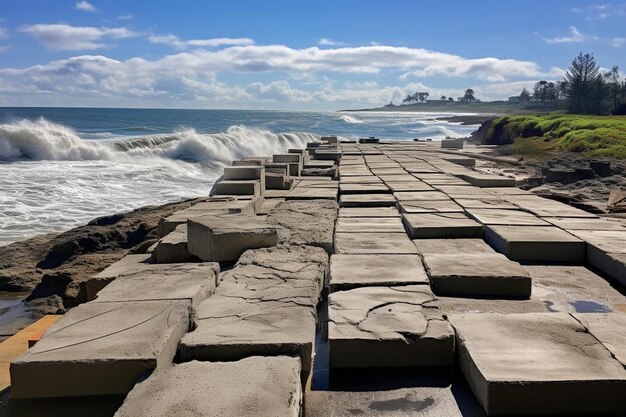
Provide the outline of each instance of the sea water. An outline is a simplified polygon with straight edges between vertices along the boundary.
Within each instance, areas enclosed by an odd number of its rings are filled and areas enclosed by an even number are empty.
[[[291,112],[269,111],[136,109],[11,108],[0,108],[0,245],[43,233],[62,231],[83,224],[96,217],[154,204],[207,195],[223,166],[245,156],[267,156],[305,145],[323,135],[333,134],[345,138],[374,136],[389,139],[404,140],[468,136],[477,126],[466,126],[436,119],[451,114],[435,113],[337,112]]]

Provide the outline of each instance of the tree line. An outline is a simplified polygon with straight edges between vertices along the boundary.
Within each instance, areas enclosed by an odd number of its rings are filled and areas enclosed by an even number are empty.
[[[430,94],[427,92],[417,92],[413,94],[409,94],[402,100],[402,104],[426,103]],[[469,103],[480,102],[480,100],[475,97],[475,93],[473,89],[469,88],[465,90],[463,97],[457,97],[457,101],[463,103]],[[447,97],[443,95],[440,97],[440,101],[444,101],[453,102],[455,101],[453,97]]]
[[[532,94],[524,87],[519,96],[520,101],[528,103],[532,101],[545,108],[554,109],[565,108],[569,113],[602,115],[607,114],[626,114],[626,81],[621,79],[618,66],[613,66],[610,70],[602,72],[593,55],[580,53],[572,62],[562,81],[550,82],[542,80],[535,84]]]

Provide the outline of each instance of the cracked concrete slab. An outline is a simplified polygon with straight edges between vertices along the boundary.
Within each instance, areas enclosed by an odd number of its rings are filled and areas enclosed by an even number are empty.
[[[342,183],[339,187],[341,194],[359,194],[382,193],[391,193],[390,189],[384,184],[381,182],[380,184],[374,183],[375,184],[359,183],[361,184],[349,183],[351,184]]]
[[[490,225],[485,227],[485,238],[495,249],[504,254],[510,259],[517,261],[538,262],[569,262],[582,263],[585,258],[585,243],[576,237],[554,226],[514,226]]]
[[[189,253],[204,261],[236,261],[245,250],[271,246],[275,246],[278,242],[277,228],[268,224],[266,220],[257,216],[241,215],[229,215],[227,216],[207,216],[189,219],[187,223],[188,231],[188,247]]]
[[[449,196],[439,191],[415,191],[411,192],[394,192],[393,194],[396,199],[401,202],[408,201],[445,201],[450,200]]]
[[[220,269],[218,263],[175,263],[171,264],[159,264],[160,268],[153,268],[135,273],[128,273],[118,277],[98,293],[96,299],[92,302],[128,302],[166,300],[178,300],[190,302],[192,306],[196,306],[211,295],[214,291],[218,281],[218,276]]]
[[[365,286],[391,286],[415,284],[421,284],[428,285],[429,281],[420,259],[418,255],[398,255],[394,254],[373,256],[369,255],[356,255],[334,254],[330,260],[330,292]]]
[[[386,207],[395,206],[396,201],[392,194],[349,194],[347,195],[341,195],[340,202],[341,207]]]
[[[504,314],[486,313],[475,314],[450,315],[449,320],[456,332],[460,366],[470,386],[488,415],[582,413],[623,412],[626,407],[624,400],[626,393],[626,370],[597,339],[588,333],[582,325],[566,313],[546,313]]]
[[[234,360],[253,355],[300,355],[302,363],[303,372],[308,373],[311,365],[312,348],[315,341],[316,321],[316,309],[328,264],[327,254],[320,248],[308,246],[282,246],[248,251],[242,255],[236,267],[222,274],[221,281],[214,295],[200,304],[196,310],[194,330],[183,337],[180,346],[182,360]]]
[[[436,299],[427,285],[409,285],[390,287],[368,287],[330,293],[328,302],[329,316],[329,359],[331,368],[409,367],[420,366],[451,366],[454,361],[454,337],[452,328],[440,315],[436,306]]]
[[[467,239],[415,239],[412,241],[421,255],[441,253],[458,254],[456,255],[478,253],[496,253],[483,239],[473,239],[469,238]]]
[[[173,231],[160,239],[156,244],[153,253],[155,263],[170,263],[189,262],[194,258],[189,254],[187,244],[187,224],[179,224]]]
[[[175,365],[169,368],[157,371],[146,380],[136,385],[114,417],[135,417],[139,416],[166,417],[198,416],[215,417],[238,417],[247,416],[270,417],[282,416],[287,417],[297,417],[301,416],[302,390],[300,379],[300,365],[298,359],[283,356],[275,357],[254,356],[233,362],[202,362],[194,361]]]
[[[516,262],[511,261],[501,254],[489,253],[467,254],[469,253],[439,254],[427,254],[423,256],[424,262],[433,292],[438,295],[467,296],[513,298],[530,298],[532,285],[529,273],[520,265]]]
[[[398,208],[400,212],[412,214],[419,213],[464,213],[464,209],[451,199],[446,200],[436,201],[398,201]]]
[[[382,217],[364,218],[350,218],[344,217],[339,219],[338,218],[335,231],[339,233],[364,232],[372,233],[377,232],[400,233],[404,233],[405,231],[403,224],[400,218],[395,218],[391,217],[387,218]]]
[[[417,254],[417,250],[405,233],[335,233],[335,253],[342,254]]]
[[[282,244],[303,245],[309,245],[321,247],[329,253],[333,252],[333,236],[337,215],[338,205],[335,201],[327,200],[309,200],[305,201],[288,201],[279,204],[268,213],[267,220],[268,224],[277,228],[278,232],[278,243]]]
[[[509,225],[532,226],[547,226],[549,223],[533,214],[517,209],[510,210],[508,209],[495,209],[487,208],[483,209],[475,208],[466,208],[466,212],[468,216],[476,220],[480,223],[486,225]]]
[[[338,217],[341,218],[359,218],[357,217],[382,218],[390,217],[401,218],[400,214],[395,207],[375,207],[371,208],[359,207],[355,207],[353,208],[343,208],[339,209]]]
[[[36,345],[11,364],[12,399],[109,395],[124,395],[130,390],[141,375],[154,369],[171,365],[180,339],[189,327],[189,303],[176,301],[148,301],[137,303],[86,303],[72,309],[50,328]]]
[[[403,213],[403,221],[409,234],[413,239],[432,238],[479,238],[483,236],[483,226],[479,223],[462,213]]]
[[[617,360],[626,368],[626,314],[620,313],[575,313],[571,315],[579,322],[601,343],[606,347],[616,360]]]

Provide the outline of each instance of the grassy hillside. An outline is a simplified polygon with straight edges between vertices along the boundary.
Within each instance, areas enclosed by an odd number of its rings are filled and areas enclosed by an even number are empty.
[[[581,153],[587,156],[596,156],[626,159],[626,116],[604,116],[570,115],[554,113],[556,114],[503,116],[487,122],[481,129],[482,142],[488,144],[512,144],[516,154],[534,156],[561,151]]]
[[[494,115],[537,113],[541,111],[536,109],[532,110],[527,110],[523,104],[515,104],[504,101],[495,101],[493,102],[485,102],[469,103],[451,102],[447,103],[433,102],[422,103],[398,106],[387,106],[379,108],[354,110],[341,110],[344,111],[369,111],[392,112],[440,112],[463,113],[478,113]]]

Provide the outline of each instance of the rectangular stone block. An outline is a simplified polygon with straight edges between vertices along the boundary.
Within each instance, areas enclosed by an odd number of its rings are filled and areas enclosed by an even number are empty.
[[[339,208],[339,217],[345,217],[349,218],[360,217],[392,217],[401,218],[400,214],[395,207],[375,207],[371,208],[363,207],[352,207],[348,208]]]
[[[413,214],[405,213],[403,216],[403,221],[409,234],[412,239],[436,238],[479,238],[483,236],[483,226],[461,213],[423,213]]]
[[[390,194],[351,194],[349,195],[341,195],[340,200],[340,207],[384,207],[395,206],[397,200]]]
[[[150,268],[130,270],[119,276],[97,294],[97,298],[93,301],[98,303],[154,301],[158,300],[167,301],[184,301],[195,307],[201,302],[211,296],[216,288],[220,268],[218,263],[173,263],[171,264],[163,264]]]
[[[382,217],[362,218],[356,217],[352,218],[344,217],[338,219],[335,230],[336,232],[349,233],[367,232],[370,233],[404,233],[405,231],[404,227],[400,218],[388,217]]]
[[[462,149],[464,143],[463,139],[458,138],[460,139],[445,139],[441,140],[441,148],[446,149]]]
[[[416,254],[417,250],[405,233],[335,233],[335,253],[342,254]]]
[[[399,201],[397,205],[400,212],[412,214],[423,213],[464,213],[464,209],[451,199],[446,200],[434,201],[407,201],[405,200]]]
[[[72,309],[50,328],[36,345],[11,364],[12,399],[111,395],[126,395],[141,376],[145,373],[171,364],[180,339],[189,329],[189,303],[161,301],[147,301],[127,303],[86,303]]]
[[[516,210],[488,208],[466,208],[466,212],[468,216],[476,220],[483,225],[508,225],[531,226],[548,226],[549,223],[533,214],[518,209]]]
[[[243,180],[259,180],[261,192],[265,191],[265,167],[261,166],[232,166],[230,167],[226,166],[223,170],[223,179],[236,181]]]
[[[441,317],[436,308],[435,298],[427,285],[410,285],[391,287],[370,287],[334,292],[329,295],[329,362],[331,368],[417,367],[422,366],[451,366],[454,362],[454,333],[449,324]]]
[[[586,258],[587,262],[610,277],[614,279],[622,285],[626,285],[626,230],[616,228],[613,230],[578,230],[572,231],[572,234],[586,242]]]
[[[488,415],[571,414],[623,412],[626,408],[626,370],[597,339],[587,332],[583,326],[566,313],[542,313],[508,314],[485,313],[473,314],[449,315],[449,321],[455,329],[461,369],[471,388]]]
[[[449,196],[441,192],[437,191],[417,191],[415,192],[394,192],[393,194],[397,200],[402,202],[407,201],[445,201],[450,200]]]
[[[567,262],[582,263],[585,258],[585,243],[574,236],[554,226],[511,226],[491,225],[485,227],[485,238],[495,249],[506,255],[509,259],[522,262]]]
[[[417,284],[428,285],[429,281],[419,256],[413,255],[380,254],[375,256],[365,255],[333,254],[330,260],[330,288],[331,292],[366,286],[393,286]]]
[[[461,206],[466,209],[500,209],[515,210],[519,208],[511,203],[505,200],[499,199],[494,196],[493,198],[488,198],[480,197],[468,199],[462,199],[458,198],[454,200]]]
[[[413,242],[419,253],[423,256],[427,254],[439,254],[441,253],[463,255],[463,254],[484,253],[495,253],[495,251],[482,239],[460,238],[462,239],[414,239]]]
[[[162,417],[171,417],[174,409],[175,415],[198,416],[240,417],[253,415],[257,417],[297,417],[301,416],[302,390],[300,376],[300,364],[298,359],[285,356],[275,357],[264,357],[256,356],[232,362],[202,362],[194,361],[175,365],[166,369],[158,370],[146,380],[134,387],[114,417],[136,417],[141,416]],[[211,397],[208,401],[207,394]]]
[[[518,298],[525,299],[530,298],[532,285],[529,273],[518,263],[508,260],[504,255],[493,253],[479,253],[475,254],[461,253],[452,254],[438,253],[438,254],[424,254],[424,262],[429,277],[432,290],[436,295],[447,296],[469,296],[507,298]]]
[[[265,221],[254,216],[242,215],[230,215],[228,216],[212,216],[200,217],[188,220],[187,224],[188,230],[188,247],[189,253],[204,261],[214,262],[231,261],[236,261],[245,250],[273,246],[277,245],[278,239],[277,229]]]
[[[386,194],[390,192],[389,188],[383,183],[377,184],[356,184],[352,183],[350,184],[342,183],[339,188],[341,194],[361,194],[382,193]]]
[[[616,313],[573,313],[572,316],[594,336],[612,355],[619,362],[626,368],[626,314]]]
[[[483,188],[488,187],[516,187],[516,179],[497,175],[491,175],[475,173],[460,174],[459,177],[473,185],[477,187]]]
[[[223,180],[216,183],[211,191],[211,195],[247,195],[256,196],[261,195],[261,184],[259,180],[251,180],[231,181]]]
[[[186,224],[179,224],[173,231],[158,241],[155,246],[153,253],[153,258],[155,263],[171,263],[188,262],[192,260],[192,256],[189,254],[187,246],[187,228]]]

